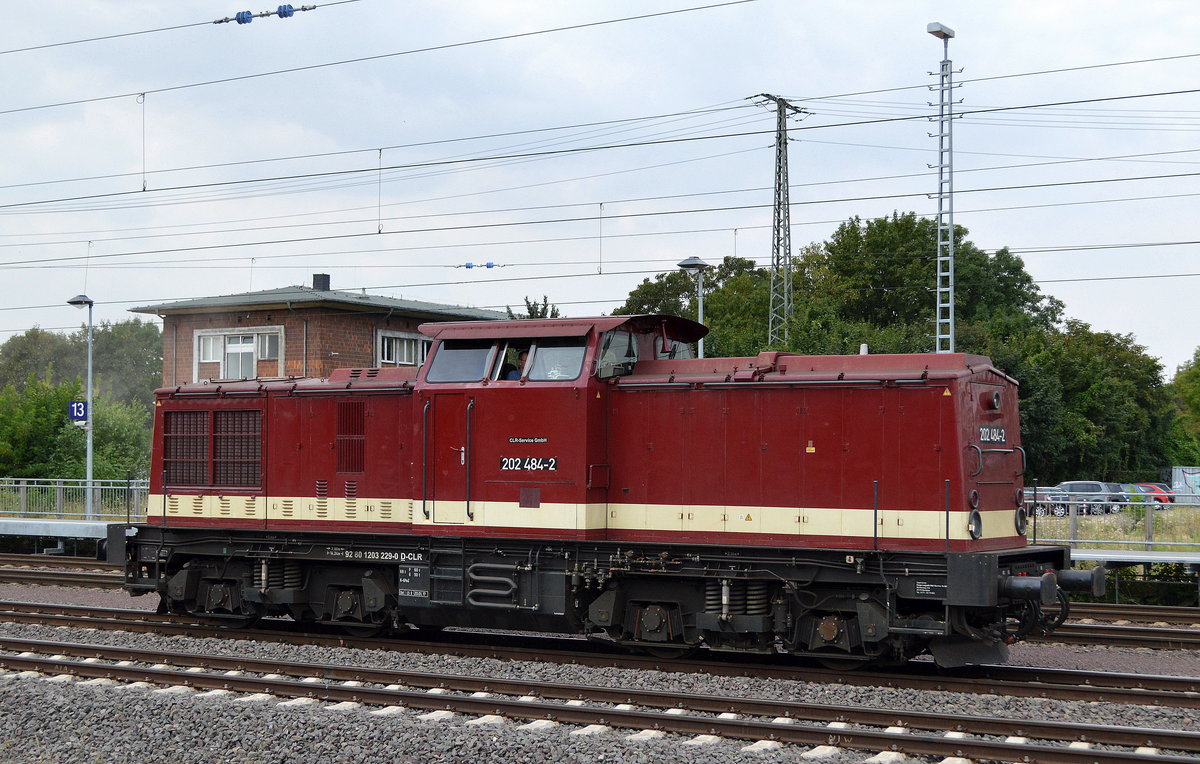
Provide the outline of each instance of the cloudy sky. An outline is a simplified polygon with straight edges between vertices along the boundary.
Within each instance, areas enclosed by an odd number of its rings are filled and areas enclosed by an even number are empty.
[[[816,2],[771,0],[706,5],[685,0],[334,1],[284,19],[268,15],[245,25],[210,23],[244,9],[231,1],[5,0],[0,41],[0,341],[31,327],[74,329],[81,316],[64,301],[83,291],[97,302],[97,320],[123,320],[130,306],[310,283],[313,272],[330,273],[334,288],[501,309],[544,294],[569,316],[608,312],[639,282],[693,254],[712,262],[731,253],[769,263],[774,115],[753,96],[779,94],[809,112],[791,127],[790,172],[794,249],[826,238],[841,220],[900,212],[934,213],[936,148],[927,116],[943,44],[925,31],[936,20],[957,32],[950,44],[963,116],[955,125],[956,219],[982,249],[1013,248],[1045,292],[1064,300],[1068,314],[1104,331],[1131,333],[1172,373],[1200,344],[1198,197],[1200,190],[1200,17],[1192,2]]]

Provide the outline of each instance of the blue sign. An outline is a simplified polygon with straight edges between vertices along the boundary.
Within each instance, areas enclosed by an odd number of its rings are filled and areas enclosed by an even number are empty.
[[[86,401],[71,401],[68,405],[68,419],[76,421],[84,421],[88,420],[88,405]]]

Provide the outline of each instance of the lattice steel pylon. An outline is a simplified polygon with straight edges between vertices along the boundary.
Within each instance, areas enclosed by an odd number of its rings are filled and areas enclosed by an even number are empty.
[[[952,97],[954,88],[952,64],[948,54],[948,41],[955,36],[953,30],[937,22],[927,25],[927,31],[943,41],[944,54],[940,66],[938,90],[939,94],[938,131],[930,135],[937,138],[939,147],[938,162],[937,208],[935,353],[955,353],[955,272],[954,260],[955,238],[953,216],[953,151],[952,128],[954,118]]]
[[[768,345],[776,348],[788,340],[790,319],[792,315],[792,279],[790,233],[790,208],[788,183],[787,120],[791,114],[807,114],[804,110],[794,106],[781,97],[764,93],[757,96],[760,106],[770,102],[774,103],[777,117],[771,274],[771,286],[768,333]]]

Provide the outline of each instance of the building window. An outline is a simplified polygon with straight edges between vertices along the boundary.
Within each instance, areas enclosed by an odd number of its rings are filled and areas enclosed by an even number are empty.
[[[199,362],[220,362],[223,348],[223,337],[218,335],[208,335],[199,337]]]
[[[225,341],[225,356],[222,377],[229,379],[237,379],[252,378],[257,376],[254,349],[254,335],[244,336],[226,336]]]
[[[209,329],[197,331],[195,335],[195,361],[193,365],[193,379],[251,379],[260,375],[259,361],[273,362],[274,369],[269,368],[262,371],[264,375],[279,376],[283,373],[284,342],[282,325],[247,328]],[[200,364],[217,364],[216,368],[208,366],[201,370]]]
[[[277,360],[279,357],[279,340],[280,338],[278,333],[258,334],[258,360]]]
[[[427,351],[431,344],[430,340],[419,334],[381,330],[377,335],[377,350],[376,354],[377,366],[419,366],[424,362]]]

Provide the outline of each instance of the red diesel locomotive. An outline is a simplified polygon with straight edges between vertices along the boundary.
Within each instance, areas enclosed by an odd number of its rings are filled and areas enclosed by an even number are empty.
[[[689,346],[708,331],[697,323],[668,315],[427,324],[420,329],[434,341],[420,369],[343,369],[328,378],[225,381],[162,389],[157,392],[150,510],[146,523],[116,529],[108,547],[126,566],[127,590],[161,595],[165,608],[239,626],[269,614],[363,630],[468,626],[596,634],[655,653],[710,649],[791,653],[831,661],[898,661],[929,651],[942,666],[1002,659],[1006,643],[1053,628],[1066,611],[1062,588],[1097,588],[1100,574],[1071,571],[1068,548],[1027,545],[1016,384],[980,356],[957,354],[815,356],[770,352],[747,358],[691,359]]]

